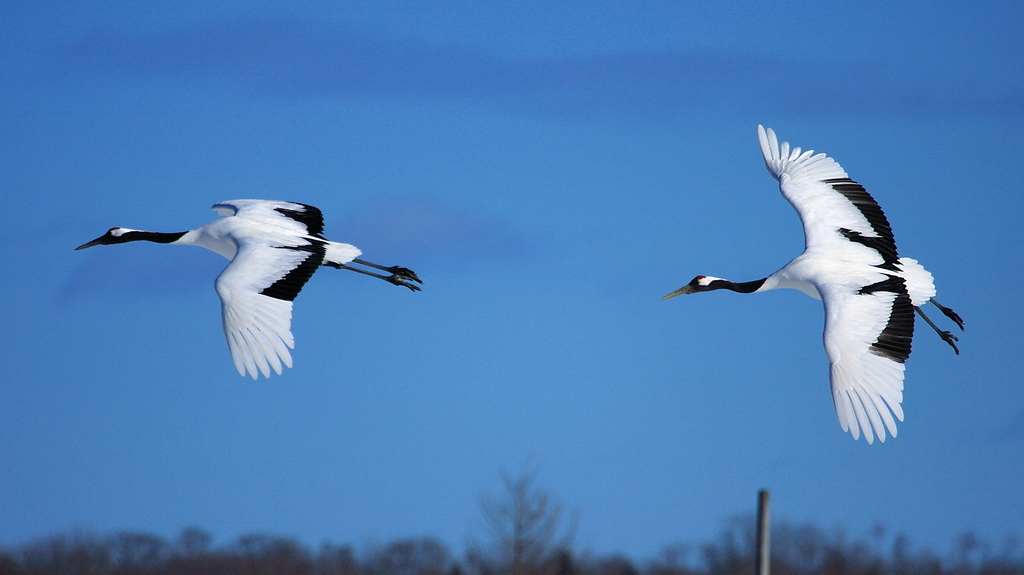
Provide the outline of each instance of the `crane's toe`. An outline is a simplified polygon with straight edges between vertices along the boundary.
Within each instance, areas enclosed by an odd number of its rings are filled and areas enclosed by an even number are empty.
[[[422,282],[414,271],[400,266],[393,266],[381,269],[393,273],[386,280],[393,284],[406,287],[413,291],[420,291],[421,288],[414,284],[408,282],[414,282],[422,284]]]
[[[961,354],[957,346],[954,342],[958,341],[958,338],[949,331],[940,331],[939,334],[942,339],[952,347],[957,355]]]
[[[422,289],[420,287],[414,284],[406,282],[407,279],[412,279],[415,281],[419,281],[419,279],[402,277],[398,275],[393,275],[383,279],[395,285],[402,286],[406,287],[413,291],[419,291]]]
[[[940,311],[950,319],[956,323],[959,328],[963,331],[964,329],[964,321],[956,312],[949,308],[945,307],[939,306]]]
[[[422,283],[415,272],[407,268],[397,266],[393,266],[385,269],[403,280],[416,282],[417,283]]]
[[[933,299],[930,300],[932,304],[936,306],[940,311],[950,319],[955,322],[962,331],[964,330],[964,321],[955,311],[948,307],[942,305],[937,302]]]

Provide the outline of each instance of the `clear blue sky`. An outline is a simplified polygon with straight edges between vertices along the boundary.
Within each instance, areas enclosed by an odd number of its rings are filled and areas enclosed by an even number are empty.
[[[5,2],[0,9],[0,191],[3,195],[0,300],[0,544],[81,526],[103,532],[127,528],[174,536],[183,526],[200,525],[223,542],[252,531],[351,543],[433,535],[456,550],[480,528],[479,496],[500,489],[499,471],[536,467],[539,485],[579,514],[578,547],[651,559],[665,543],[709,540],[731,514],[753,511],[758,488],[771,489],[775,518],[864,532],[877,521],[908,534],[913,544],[943,549],[965,528],[994,542],[1024,532],[1024,342],[1021,166],[1024,161],[1024,10],[1019,2],[398,2],[376,0],[345,2]],[[832,155],[881,202],[903,254],[920,260],[935,276],[940,300],[967,320],[959,357],[922,325],[907,367],[904,422],[896,439],[870,446],[840,431],[831,403],[819,303],[793,290],[746,296],[722,292],[661,301],[698,273],[745,281],[766,276],[802,250],[800,222],[763,166],[755,134],[761,122],[787,141]],[[239,378],[229,358],[212,283],[225,261],[205,249],[139,244],[72,251],[113,226],[180,232],[213,220],[209,205],[236,197],[301,201],[323,209],[328,237],[358,245],[368,260],[411,267],[426,281],[420,294],[325,267],[295,301],[295,368],[266,381]]]

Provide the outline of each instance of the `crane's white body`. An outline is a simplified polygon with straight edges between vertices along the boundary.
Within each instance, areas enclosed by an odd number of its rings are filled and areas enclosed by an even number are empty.
[[[276,207],[291,210],[301,209],[300,205],[287,202],[260,200],[233,200],[214,205],[213,209],[226,217],[191,231],[175,243],[201,246],[220,254],[231,261],[215,281],[215,288],[221,301],[223,326],[236,369],[243,375],[247,372],[256,380],[258,370],[267,378],[271,367],[278,374],[282,374],[282,363],[291,369],[293,364],[289,348],[294,348],[294,337],[290,331],[293,301],[267,296],[260,293],[310,258],[320,258],[317,267],[326,261],[342,264],[350,262],[362,253],[353,245],[328,241],[312,236],[305,225],[276,211]],[[308,247],[323,244],[324,254],[299,250],[280,249],[284,246]]]
[[[231,261],[215,281],[216,291],[221,301],[223,326],[234,364],[239,373],[257,378],[259,373],[269,378],[270,370],[282,374],[282,366],[293,367],[289,348],[294,348],[294,339],[290,329],[293,300],[315,271],[323,265],[347,269],[380,278],[416,291],[420,288],[408,282],[420,282],[415,273],[404,268],[388,268],[356,259],[362,253],[355,246],[327,240],[322,236],[323,220],[319,209],[304,204],[266,200],[233,200],[215,204],[212,209],[225,217],[187,232],[166,233],[118,228],[76,249],[142,240],[171,244],[200,246],[217,253]],[[359,264],[393,272],[390,277],[346,265],[354,261]]]
[[[231,200],[215,204],[211,209],[226,217],[187,232],[180,240],[171,243],[204,247],[234,262],[238,250],[244,245],[264,247],[297,246],[309,245],[314,242],[326,242],[325,262],[348,263],[363,253],[353,245],[325,240],[317,235],[311,235],[306,225],[297,220],[287,217],[276,211],[278,208],[294,211],[304,209],[303,205],[290,202],[267,200]]]
[[[824,346],[830,362],[830,383],[836,411],[842,429],[858,439],[862,433],[870,444],[876,435],[884,443],[887,430],[894,438],[897,433],[896,419],[902,421],[904,362],[910,354],[915,310],[927,320],[941,337],[956,350],[954,335],[937,329],[919,308],[936,295],[932,275],[913,259],[899,257],[889,224],[877,202],[830,157],[779,143],[773,130],[758,127],[760,145],[768,171],[777,179],[783,196],[791,203],[801,219],[805,235],[805,251],[775,273],[762,280],[742,283],[699,275],[689,284],[665,297],[725,288],[745,294],[783,288],[795,289],[822,301],[825,309]],[[962,328],[962,320],[953,311],[933,302]]]
[[[871,347],[889,323],[897,293],[886,291],[861,294],[862,287],[884,281],[891,275],[903,277],[912,306],[919,307],[935,296],[935,284],[930,273],[917,262],[908,258],[899,258],[895,270],[880,268],[886,261],[881,253],[843,235],[839,229],[852,230],[867,238],[882,238],[881,234],[854,203],[826,181],[850,179],[846,172],[835,160],[811,150],[791,149],[788,142],[779,143],[773,131],[758,125],[758,136],[768,171],[777,179],[783,196],[792,204],[804,226],[805,252],[768,277],[761,291],[784,287],[793,287],[823,302],[825,311],[824,346],[830,365],[830,384],[840,425],[857,439],[862,431],[869,444],[873,441],[872,432],[885,442],[887,431],[896,438],[896,424],[893,415],[903,422],[903,362],[872,351]]]
[[[823,301],[825,311],[824,346],[831,365],[830,374],[832,395],[840,425],[857,439],[862,431],[870,444],[875,433],[884,442],[887,430],[894,438],[897,434],[895,419],[904,420],[902,405],[903,396],[904,363],[874,352],[871,347],[889,323],[894,301],[899,294],[891,291],[860,292],[864,287],[883,282],[891,275],[903,278],[913,307],[920,307],[936,294],[931,274],[913,259],[900,258],[894,269],[879,268],[886,262],[878,250],[846,238],[839,229],[851,230],[866,238],[880,238],[881,234],[856,205],[826,181],[849,180],[848,175],[835,160],[825,155],[789,147],[787,142],[779,143],[773,131],[759,126],[759,141],[767,168],[779,182],[781,192],[799,214],[805,232],[805,252],[768,278],[760,291],[785,287],[795,288]]]

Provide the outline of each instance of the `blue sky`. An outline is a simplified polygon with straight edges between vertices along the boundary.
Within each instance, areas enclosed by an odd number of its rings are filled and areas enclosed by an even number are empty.
[[[1024,11],[1018,3],[745,2],[374,2],[9,2],[0,7],[0,191],[4,198],[0,335],[6,361],[0,405],[0,544],[73,528],[144,530],[173,537],[183,526],[200,525],[222,541],[253,531],[352,543],[434,535],[456,550],[480,530],[480,495],[500,490],[500,470],[536,469],[539,485],[579,514],[578,547],[651,559],[666,543],[709,540],[731,515],[753,510],[758,488],[772,490],[774,517],[861,533],[877,522],[941,550],[966,528],[994,541],[1024,532],[1024,330],[1019,288],[1024,272],[1018,169],[1024,164]],[[800,222],[764,168],[755,136],[761,122],[786,141],[833,155],[885,208],[902,254],[919,259],[935,276],[940,300],[967,320],[959,357],[922,325],[906,368],[905,420],[896,439],[870,446],[841,432],[830,400],[819,303],[793,290],[746,296],[726,292],[661,301],[698,273],[745,281],[766,276],[802,250]],[[209,205],[236,197],[300,201],[323,209],[328,238],[356,244],[370,261],[411,267],[426,281],[420,294],[325,267],[295,300],[295,368],[268,380],[241,379],[229,359],[212,284],[225,262],[206,250],[138,244],[72,251],[113,226],[180,232],[213,220]]]

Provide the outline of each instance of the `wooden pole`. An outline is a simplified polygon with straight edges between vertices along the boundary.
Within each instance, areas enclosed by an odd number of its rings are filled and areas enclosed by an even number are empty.
[[[758,502],[757,543],[755,565],[755,575],[770,575],[770,499],[768,490],[759,490]]]

